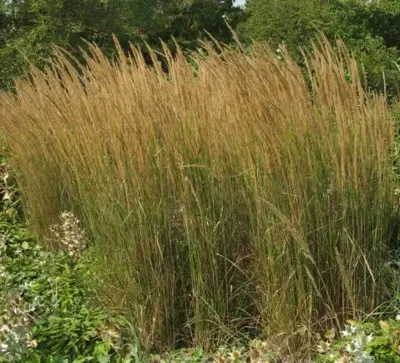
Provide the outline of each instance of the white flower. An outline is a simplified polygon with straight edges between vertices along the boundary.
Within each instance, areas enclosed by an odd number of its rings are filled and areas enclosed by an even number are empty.
[[[68,212],[63,212],[60,217],[60,223],[55,225],[51,226],[50,230],[52,231],[54,235],[56,240],[62,245],[70,256],[79,258],[85,248],[87,244],[87,240],[85,232],[80,226],[80,221],[72,213]]]
[[[28,347],[35,348],[36,348],[38,344],[37,340],[32,340],[28,343]]]
[[[352,325],[346,325],[345,328],[345,330],[341,332],[341,333],[343,337],[347,337],[352,335],[357,331],[357,327]]]
[[[348,344],[346,347],[346,351],[350,353],[352,353],[356,352],[356,348],[355,348],[354,344]]]
[[[24,290],[30,290],[30,289],[32,282],[28,282],[26,281],[21,285],[21,289]]]
[[[0,345],[0,352],[6,352],[8,349],[8,344],[4,342],[3,341]]]
[[[11,201],[11,196],[9,192],[7,190],[4,194],[2,199],[4,200],[2,201]]]
[[[342,336],[345,337],[349,336],[351,334],[346,330],[342,331],[341,332]]]
[[[240,359],[241,353],[238,351],[234,351],[230,353],[230,359],[234,361],[238,361]]]
[[[10,330],[9,326],[5,324],[6,325],[1,326],[0,329],[0,333],[8,333]]]
[[[371,335],[366,336],[364,332],[363,332],[359,334],[353,341],[358,350],[362,350],[373,338],[373,336]]]
[[[398,314],[395,319],[397,320],[395,321],[400,321],[400,314]]]
[[[319,353],[323,353],[327,352],[330,348],[330,344],[331,345],[329,342],[321,341],[317,346],[317,350]]]

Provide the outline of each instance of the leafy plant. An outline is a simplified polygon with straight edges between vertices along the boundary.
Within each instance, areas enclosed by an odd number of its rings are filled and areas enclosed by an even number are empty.
[[[317,356],[316,362],[351,362],[358,363],[377,362],[388,363],[398,361],[400,357],[400,315],[394,319],[382,320],[378,323],[372,322],[367,322],[363,323],[354,321],[349,321],[344,331],[340,331],[340,336],[335,340],[333,334],[328,341],[322,341],[318,347],[319,352],[323,354]]]
[[[310,43],[315,41],[322,31],[332,43],[338,37],[345,41],[350,50],[358,60],[363,81],[367,81],[369,87],[375,91],[386,92],[389,97],[397,97],[399,92],[398,87],[400,75],[396,70],[395,62],[399,60],[400,54],[398,46],[400,34],[399,26],[400,10],[397,2],[390,0],[380,1],[348,0],[344,1],[336,0],[327,1],[315,0],[304,0],[300,2],[295,0],[248,0],[246,8],[246,20],[240,24],[240,32],[243,36],[260,41],[269,41],[275,48],[278,44],[285,43],[293,56],[298,60],[299,64],[303,64],[303,57],[301,49],[310,49]]]
[[[23,363],[54,362],[131,362],[130,351],[136,352],[136,362],[139,361],[137,348],[131,347],[122,335],[125,323],[96,306],[92,284],[94,277],[92,268],[94,261],[89,250],[81,257],[82,250],[76,242],[82,242],[83,233],[78,227],[76,219],[68,212],[61,219],[61,225],[52,227],[59,245],[65,249],[57,252],[47,252],[40,247],[19,219],[17,208],[20,208],[17,190],[9,181],[12,177],[8,166],[5,161],[2,167],[3,173],[1,190],[3,197],[2,209],[0,218],[0,362],[19,362]],[[74,253],[79,250],[79,254]]]

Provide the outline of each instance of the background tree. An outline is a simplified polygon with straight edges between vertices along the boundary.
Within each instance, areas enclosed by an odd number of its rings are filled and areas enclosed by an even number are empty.
[[[400,3],[395,0],[367,1],[361,0],[304,0],[300,2],[295,0],[248,0],[246,8],[246,21],[242,23],[240,27],[242,35],[248,39],[267,40],[276,46],[283,41],[295,56],[300,59],[299,47],[307,47],[321,31],[332,41],[339,37],[344,40],[352,52],[356,54],[362,65],[361,69],[367,77],[369,86],[373,89],[384,90],[383,73],[385,73],[388,94],[392,96],[398,94],[397,85],[400,80],[400,73],[396,65],[400,56],[399,50],[400,44]]]
[[[68,0],[0,0],[0,89],[12,86],[14,78],[23,76],[28,68],[28,59],[40,68],[45,64],[51,53],[51,45],[55,44],[63,47],[73,53],[79,54],[79,48],[87,46],[83,39],[92,42],[96,42],[106,54],[112,55],[114,50],[111,34],[116,35],[126,50],[129,42],[143,46],[145,42],[155,47],[159,46],[161,40],[170,43],[173,35],[184,48],[194,48],[198,46],[197,39],[203,37],[207,31],[220,40],[229,42],[232,36],[224,21],[229,21],[234,29],[239,20],[241,11],[233,6],[233,0]]]

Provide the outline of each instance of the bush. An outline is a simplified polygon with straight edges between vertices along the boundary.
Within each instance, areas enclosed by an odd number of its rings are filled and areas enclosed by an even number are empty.
[[[76,68],[62,52],[57,53],[52,68],[43,73],[33,70],[31,82],[18,83],[15,95],[1,95],[0,119],[12,152],[12,164],[16,171],[28,219],[45,242],[49,227],[65,209],[73,211],[82,221],[98,261],[96,268],[103,300],[111,310],[123,313],[137,329],[144,348],[180,346],[189,343],[206,348],[247,335],[261,335],[299,349],[312,338],[312,329],[324,329],[374,310],[386,297],[387,275],[383,266],[398,224],[390,155],[394,134],[390,113],[383,97],[364,93],[356,64],[343,47],[335,54],[327,42],[322,42],[306,60],[310,77],[306,82],[301,70],[285,51],[278,56],[262,45],[254,46],[251,57],[226,48],[218,54],[205,44],[206,57],[193,55],[197,73],[180,53],[174,58],[164,49],[169,72],[164,74],[157,63],[149,68],[136,48],[128,59],[121,53],[118,62],[109,63],[98,48],[93,47],[84,67]]]
[[[348,0],[344,1],[336,0],[327,1],[315,0],[304,0],[300,2],[295,0],[250,0],[246,10],[247,19],[240,24],[241,33],[244,37],[254,39],[258,41],[268,41],[275,47],[282,43],[286,44],[295,58],[302,64],[302,55],[299,48],[309,48],[311,41],[315,41],[321,31],[332,41],[338,38],[343,39],[358,61],[362,78],[368,81],[368,86],[373,90],[382,92],[386,91],[389,97],[395,97],[399,95],[398,85],[400,80],[400,75],[395,64],[400,59],[400,53],[398,48],[400,33],[399,29],[400,9],[398,2],[393,0],[373,1]]]

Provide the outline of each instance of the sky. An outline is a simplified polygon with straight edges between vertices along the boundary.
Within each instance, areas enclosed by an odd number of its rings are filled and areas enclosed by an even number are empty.
[[[235,5],[244,5],[246,2],[246,0],[236,0],[235,3]]]

